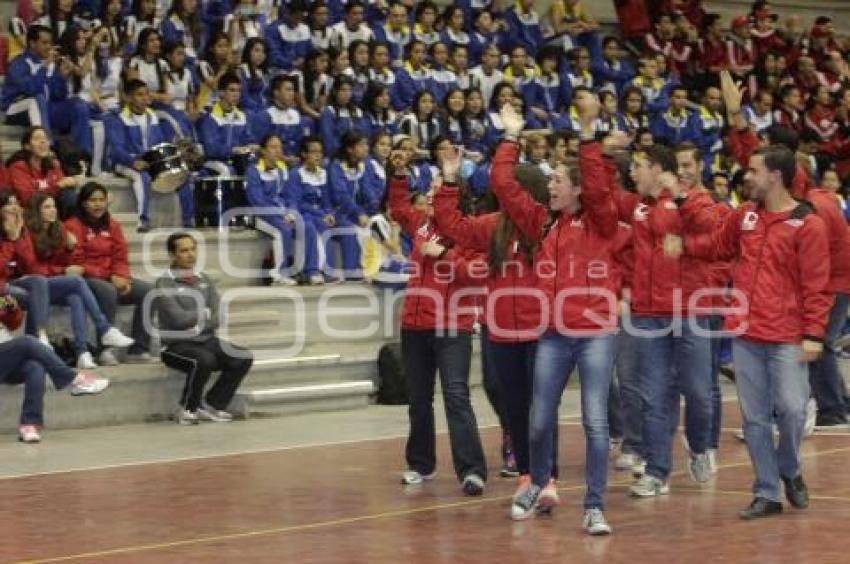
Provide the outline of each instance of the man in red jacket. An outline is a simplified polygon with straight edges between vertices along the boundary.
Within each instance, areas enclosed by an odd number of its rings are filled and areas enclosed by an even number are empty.
[[[756,476],[753,502],[739,514],[743,520],[781,514],[780,481],[784,482],[786,498],[796,508],[808,507],[808,492],[801,473],[800,444],[804,432],[805,406],[809,396],[807,364],[820,356],[831,299],[828,289],[830,271],[828,238],[825,223],[816,215],[810,203],[796,201],[790,192],[796,169],[795,155],[786,147],[761,148],[749,160],[745,181],[749,185],[751,200],[726,217],[713,233],[680,238],[670,235],[664,243],[670,257],[683,253],[710,259],[738,259],[732,282],[737,291],[733,298],[737,311],[726,318],[726,329],[739,334],[733,345],[737,389],[744,421],[744,434]],[[774,419],[779,427],[779,443],[775,445],[773,430]]]
[[[620,219],[632,224],[635,261],[631,297],[632,320],[623,326],[636,335],[645,405],[643,413],[643,441],[647,466],[645,473],[630,489],[631,496],[650,497],[669,493],[668,477],[671,471],[671,413],[679,407],[678,390],[684,395],[688,406],[686,425],[690,450],[689,473],[699,483],[709,480],[711,472],[710,456],[707,452],[712,412],[711,397],[711,351],[709,337],[709,308],[698,309],[690,304],[692,295],[708,285],[705,264],[690,257],[683,260],[664,256],[663,243],[666,234],[682,234],[686,229],[708,229],[717,222],[713,212],[701,213],[715,206],[708,193],[694,192],[687,197],[676,178],[677,164],[673,151],[657,144],[636,154],[632,168],[638,194],[621,191],[617,194]],[[701,221],[685,222],[679,213],[679,196],[688,199],[681,205]]]

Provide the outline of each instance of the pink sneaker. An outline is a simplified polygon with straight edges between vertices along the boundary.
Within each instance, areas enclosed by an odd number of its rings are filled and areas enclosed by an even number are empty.
[[[33,425],[21,425],[19,428],[19,441],[25,443],[39,443],[41,439],[37,426]]]
[[[560,500],[557,490],[557,485],[555,479],[550,479],[549,483],[542,489],[538,498],[538,502],[537,506],[540,513],[548,513],[560,504]]]

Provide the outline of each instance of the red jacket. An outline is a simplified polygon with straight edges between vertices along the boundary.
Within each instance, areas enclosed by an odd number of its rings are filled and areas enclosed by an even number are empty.
[[[792,211],[772,213],[748,201],[726,217],[717,230],[710,234],[687,237],[684,244],[687,253],[712,259],[738,259],[733,276],[733,286],[748,299],[743,305],[733,293],[732,305],[742,311],[726,314],[726,330],[743,330],[743,338],[764,343],[799,343],[803,339],[822,340],[832,300],[827,288],[830,275],[828,235],[823,222],[805,202]]]
[[[693,192],[680,210],[668,191],[662,192],[657,199],[649,197],[642,198],[636,194],[620,191],[616,195],[621,220],[630,223],[633,229],[634,265],[631,289],[631,309],[636,316],[668,317],[688,311],[691,295],[697,290],[713,286],[715,275],[711,262],[686,256],[677,259],[666,256],[663,246],[665,236],[671,234],[683,236],[688,233],[707,233],[714,227],[725,206],[716,205],[707,192]],[[695,313],[710,314],[713,300],[707,298],[695,304]]]
[[[55,198],[60,190],[58,183],[65,177],[58,161],[54,160],[54,167],[45,172],[31,167],[29,161],[23,160],[18,160],[11,165],[8,170],[11,185],[22,207],[27,207],[33,195],[38,192],[45,192]]]
[[[809,188],[804,195],[805,199],[814,205],[815,212],[825,224],[829,240],[830,268],[830,277],[827,289],[832,293],[838,292],[850,295],[850,230],[834,193],[822,188]]]
[[[726,43],[721,38],[715,41],[705,38],[698,41],[698,51],[697,49],[699,67],[702,72],[716,72],[728,68],[727,49]]]
[[[753,44],[751,38],[744,41],[736,37],[731,37],[726,41],[727,51],[727,58],[728,68],[734,75],[743,76],[754,69],[755,58]]]
[[[575,215],[562,214],[553,221],[549,209],[533,200],[514,178],[514,170],[519,154],[518,144],[506,142],[500,144],[494,157],[491,172],[491,187],[505,213],[509,214],[516,226],[529,240],[542,240],[534,261],[539,287],[548,301],[548,327],[562,333],[577,331],[584,335],[606,333],[616,330],[621,274],[614,262],[618,231],[617,211],[612,198],[613,167],[605,164],[599,143],[583,143],[579,150],[579,163],[582,181],[581,201],[584,208]]]
[[[128,248],[121,227],[115,220],[110,218],[108,228],[97,230],[87,226],[77,218],[73,217],[65,221],[64,227],[77,238],[77,243],[73,255],[73,263],[84,267],[84,276],[109,280],[114,275],[130,279],[130,271],[128,259]]]
[[[645,0],[614,0],[616,12],[623,36],[629,38],[640,36],[650,31],[651,27],[650,17],[649,17]]]
[[[20,270],[24,275],[31,274],[46,276],[64,276],[66,267],[73,264],[72,253],[65,244],[67,233],[64,227],[61,227],[62,237],[62,243],[57,248],[49,251],[47,257],[39,257],[36,251],[35,243],[28,228],[23,229],[20,237],[15,243],[15,253],[18,260]]]
[[[477,296],[484,292],[474,292],[475,285],[483,285],[486,278],[486,264],[476,258],[475,254],[458,246],[449,247],[444,256],[439,258],[425,256],[422,251],[422,245],[438,235],[434,221],[429,219],[427,215],[414,209],[410,202],[410,193],[407,178],[394,177],[389,183],[389,207],[392,217],[413,240],[410,261],[414,265],[407,284],[401,324],[403,329],[418,330],[471,331],[475,320],[474,310]],[[451,241],[441,240],[443,245],[450,245]]]
[[[537,339],[545,327],[541,327],[542,305],[539,297],[535,296],[537,281],[532,260],[518,246],[518,240],[515,236],[509,242],[503,266],[495,273],[491,268],[486,281],[487,297],[483,309],[483,322],[488,328],[488,337],[495,342],[529,342]],[[490,242],[502,216],[501,212],[485,214],[480,216],[462,216],[458,208],[459,194],[458,189],[443,187],[434,199],[435,216],[439,217],[438,232],[465,248],[487,254],[490,248]]]

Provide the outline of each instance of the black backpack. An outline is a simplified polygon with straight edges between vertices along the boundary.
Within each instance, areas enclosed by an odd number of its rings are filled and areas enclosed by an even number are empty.
[[[378,360],[378,382],[377,403],[385,405],[404,405],[409,403],[409,397],[407,381],[402,358],[401,342],[384,344],[379,351]]]

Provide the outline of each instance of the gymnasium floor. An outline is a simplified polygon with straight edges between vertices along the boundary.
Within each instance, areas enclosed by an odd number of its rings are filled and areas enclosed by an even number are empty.
[[[607,514],[616,532],[609,538],[589,538],[580,529],[583,482],[583,441],[576,409],[576,390],[570,389],[562,406],[562,505],[552,517],[513,523],[506,513],[514,482],[491,475],[484,498],[463,498],[451,470],[446,434],[439,435],[439,476],[433,483],[405,490],[398,484],[407,421],[403,407],[376,407],[344,413],[318,414],[187,428],[165,423],[76,431],[45,432],[45,442],[35,447],[16,444],[11,435],[0,435],[0,562],[244,562],[248,563],[361,562],[461,563],[518,562],[847,562],[850,549],[850,472],[850,433],[818,434],[804,442],[805,476],[812,494],[811,508],[759,522],[740,522],[735,513],[750,502],[751,469],[744,447],[730,433],[740,420],[734,400],[726,402],[720,474],[703,488],[687,479],[679,440],[675,442],[676,472],[669,497],[636,501],[626,496],[627,474],[611,471]],[[495,472],[500,435],[481,391],[475,391],[475,403],[491,468]]]

